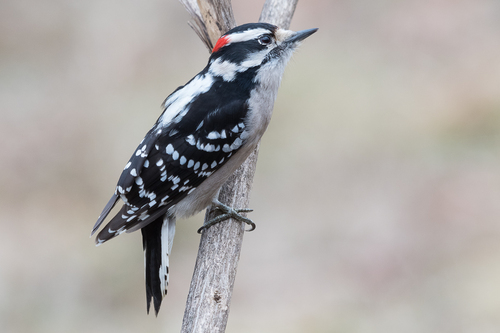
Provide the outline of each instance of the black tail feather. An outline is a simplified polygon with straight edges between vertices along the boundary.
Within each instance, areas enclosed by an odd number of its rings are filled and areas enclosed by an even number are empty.
[[[155,310],[155,314],[158,315],[163,297],[161,287],[160,274],[159,276],[162,259],[161,232],[163,217],[160,217],[153,222],[142,228],[141,230],[143,238],[143,247],[145,254],[145,274],[146,286],[147,312],[149,313],[151,301],[152,299]]]
[[[110,199],[101,213],[91,232],[91,236],[95,233],[100,226],[111,210],[115,205],[119,198],[118,195],[114,194],[113,195]]]

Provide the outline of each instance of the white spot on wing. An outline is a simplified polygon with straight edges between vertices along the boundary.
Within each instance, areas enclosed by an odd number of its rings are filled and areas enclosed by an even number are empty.
[[[199,139],[196,145],[196,147],[200,150],[204,150],[205,145],[201,143],[201,142]]]
[[[182,186],[179,190],[179,192],[183,192],[188,190],[191,189],[191,186]]]
[[[193,135],[191,133],[190,135],[186,137],[186,142],[187,142],[191,145],[195,145],[196,143],[196,141]]]
[[[207,135],[208,140],[209,139],[219,139],[220,137],[220,133],[216,132],[217,131],[213,131],[211,132]]]
[[[231,150],[234,150],[239,148],[242,144],[242,140],[240,138],[236,138],[232,145],[230,146]]]
[[[215,147],[215,146],[211,144],[207,144],[204,149],[206,152],[210,152],[214,151]]]

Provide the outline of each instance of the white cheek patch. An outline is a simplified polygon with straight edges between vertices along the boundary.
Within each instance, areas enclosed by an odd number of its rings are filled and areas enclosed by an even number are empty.
[[[217,76],[222,77],[224,81],[229,82],[234,80],[237,73],[246,71],[249,68],[257,66],[261,64],[268,53],[268,50],[264,50],[259,52],[251,54],[241,63],[239,65],[234,63],[227,60],[223,60],[219,58],[213,62],[210,66],[210,74]]]
[[[253,53],[248,56],[241,64],[240,67],[248,68],[257,66],[261,64],[266,56],[269,52],[270,51],[266,49],[259,52]]]

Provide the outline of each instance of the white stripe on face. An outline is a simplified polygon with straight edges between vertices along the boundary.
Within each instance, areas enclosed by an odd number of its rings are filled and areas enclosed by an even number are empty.
[[[240,32],[233,33],[227,36],[228,37],[228,41],[227,45],[231,43],[240,42],[251,40],[265,34],[269,34],[271,32],[267,29],[260,28],[258,29],[253,29]]]

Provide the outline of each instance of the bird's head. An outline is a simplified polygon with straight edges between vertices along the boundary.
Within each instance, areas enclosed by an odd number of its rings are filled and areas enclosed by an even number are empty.
[[[233,28],[219,38],[213,49],[210,57],[208,66],[211,73],[216,76],[222,76],[225,81],[232,81],[238,73],[244,72],[248,69],[257,67],[262,68],[273,69],[281,75],[287,62],[295,49],[301,41],[317,31],[317,29],[309,29],[296,32],[279,28],[274,25],[266,23],[249,23]]]

